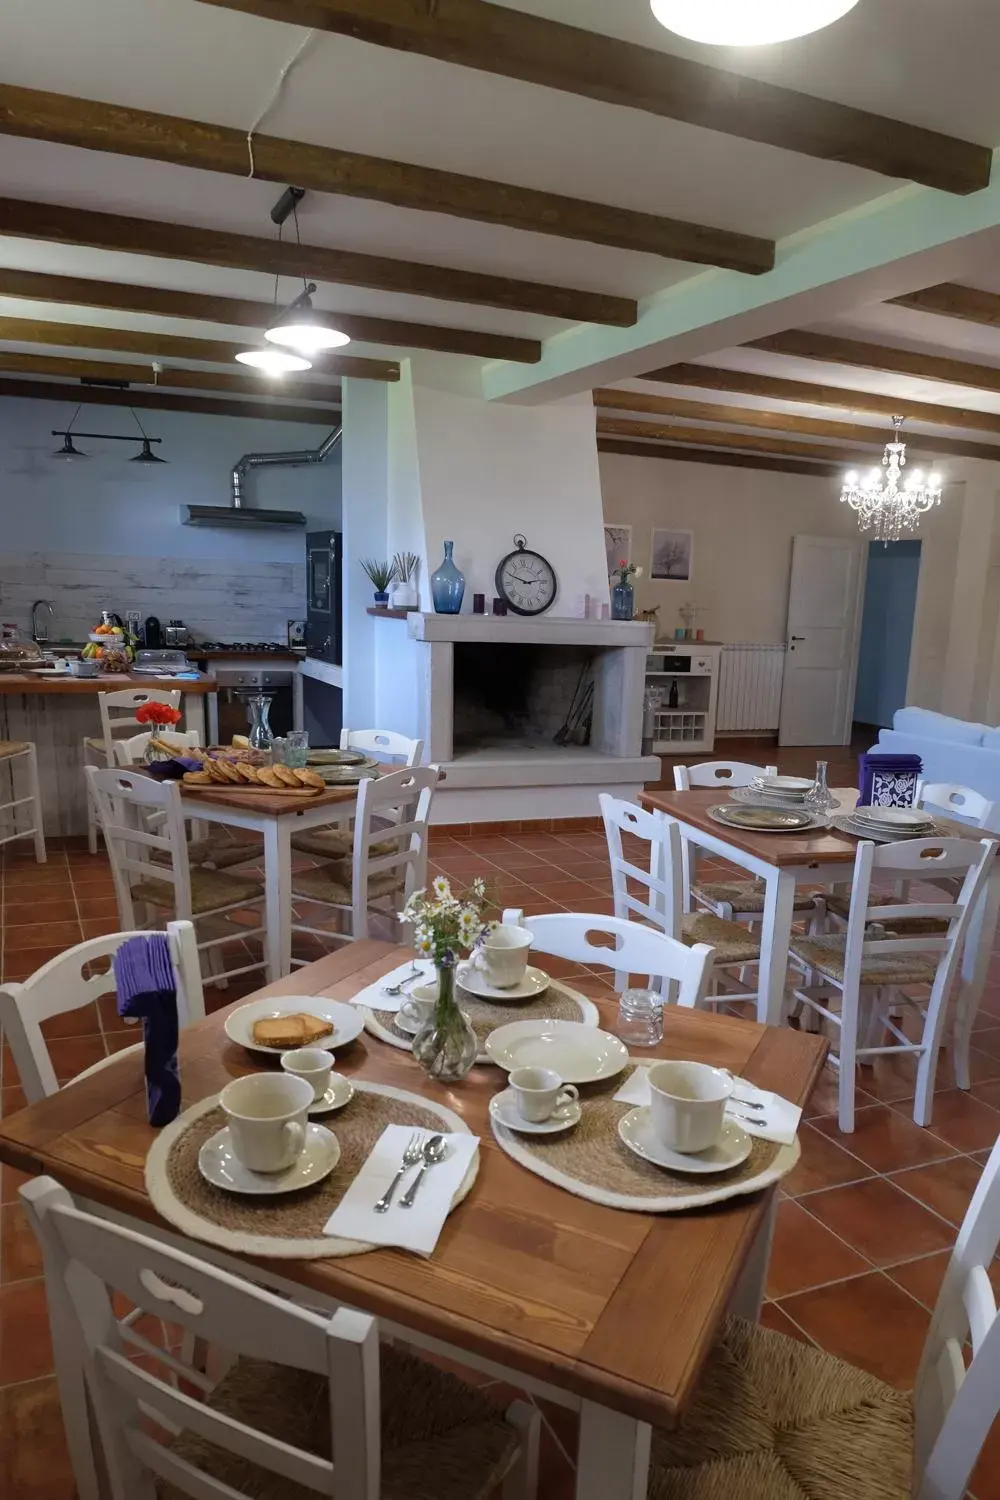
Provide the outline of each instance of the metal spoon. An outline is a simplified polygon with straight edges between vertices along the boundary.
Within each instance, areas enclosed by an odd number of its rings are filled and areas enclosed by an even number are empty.
[[[441,1135],[434,1135],[423,1144],[423,1163],[407,1192],[398,1204],[399,1208],[408,1208],[412,1206],[421,1182],[431,1166],[443,1160],[447,1154],[448,1144],[445,1138]]]
[[[394,985],[384,987],[383,993],[394,998],[403,993],[405,987],[412,983],[417,979],[423,977],[423,971],[414,962],[410,973],[406,975]]]

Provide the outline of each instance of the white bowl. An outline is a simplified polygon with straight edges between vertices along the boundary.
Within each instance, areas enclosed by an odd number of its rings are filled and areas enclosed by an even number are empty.
[[[629,1063],[629,1052],[619,1038],[598,1028],[572,1021],[539,1019],[513,1022],[495,1029],[485,1041],[485,1051],[492,1062],[508,1071],[523,1066],[540,1066],[553,1069],[564,1082],[576,1084],[595,1082],[615,1076]]]

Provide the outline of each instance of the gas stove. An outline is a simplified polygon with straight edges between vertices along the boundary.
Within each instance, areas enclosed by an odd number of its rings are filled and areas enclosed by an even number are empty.
[[[278,653],[287,654],[289,649],[287,644],[273,642],[231,642],[227,643],[211,641],[200,642],[197,647],[192,646],[188,649],[195,655],[200,651],[222,651],[234,654],[244,654],[265,655]]]

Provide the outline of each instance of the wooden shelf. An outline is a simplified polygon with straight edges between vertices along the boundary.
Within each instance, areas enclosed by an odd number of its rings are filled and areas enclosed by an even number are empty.
[[[406,619],[410,613],[419,613],[419,606],[401,608],[389,607],[383,608],[372,606],[367,608],[367,614],[375,617],[397,619]]]

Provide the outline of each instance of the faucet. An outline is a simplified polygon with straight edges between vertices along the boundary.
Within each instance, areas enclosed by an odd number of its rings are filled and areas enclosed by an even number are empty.
[[[31,608],[32,637],[36,644],[48,643],[49,638],[46,627],[45,633],[40,632],[37,616],[37,612],[42,605],[48,610],[49,618],[49,625],[51,625],[54,613],[53,605],[49,600],[39,599],[34,602]]]

